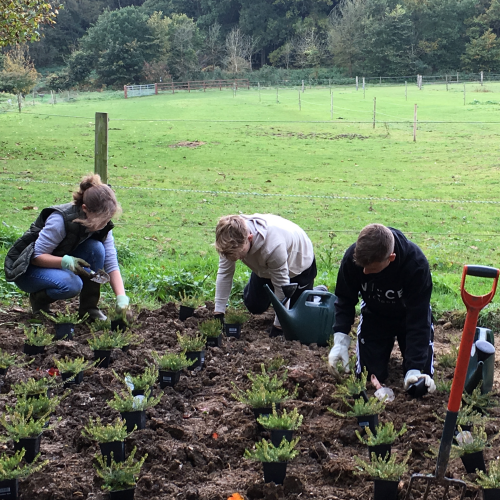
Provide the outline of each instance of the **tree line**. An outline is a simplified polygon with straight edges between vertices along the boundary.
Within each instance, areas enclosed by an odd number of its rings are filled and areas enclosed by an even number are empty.
[[[317,77],[320,68],[336,68],[345,75],[396,76],[458,71],[479,72],[500,72],[500,0],[144,0],[62,0],[55,24],[42,26],[40,40],[30,43],[23,59],[18,48],[6,50],[2,58],[8,65],[0,73],[0,88],[6,89],[5,83],[16,64],[33,75],[32,59],[37,68],[51,66],[60,67],[46,80],[50,87],[63,89],[86,84],[118,86],[126,84],[240,75],[262,67],[261,71],[273,72],[273,68],[282,68],[282,74],[294,70]]]

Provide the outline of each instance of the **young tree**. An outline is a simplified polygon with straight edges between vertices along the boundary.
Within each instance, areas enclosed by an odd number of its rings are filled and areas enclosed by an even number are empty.
[[[20,93],[25,94],[29,93],[35,86],[39,75],[35,69],[33,63],[29,57],[27,48],[24,46],[17,45],[5,54],[4,61],[4,68],[0,73],[0,90],[11,93],[16,94]]]
[[[209,27],[207,35],[205,39],[205,54],[206,60],[214,71],[220,61],[222,50],[222,46],[220,38],[221,26],[218,22],[216,22]]]
[[[294,52],[294,46],[291,41],[287,41],[287,42],[277,49],[269,54],[269,59],[272,65],[282,65],[288,70],[293,60]]]
[[[172,22],[169,29],[170,52],[168,58],[168,65],[175,79],[189,79],[199,68],[198,57],[198,53],[201,43],[199,31],[193,20],[184,14],[173,14],[171,17]]]
[[[326,52],[326,48],[325,41],[320,37],[317,28],[313,27],[305,30],[295,37],[293,45],[295,50],[295,61],[298,66],[302,68],[309,67],[319,67],[325,56]]]
[[[251,64],[251,59],[255,50],[256,42],[253,37],[242,34],[239,28],[233,28],[227,36],[226,39],[226,51],[225,64],[227,70],[233,73],[238,73],[252,69]]]

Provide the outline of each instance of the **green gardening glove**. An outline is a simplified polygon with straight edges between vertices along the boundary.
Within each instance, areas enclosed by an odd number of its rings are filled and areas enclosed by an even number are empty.
[[[68,255],[64,255],[61,262],[61,268],[67,270],[71,271],[76,274],[81,275],[87,276],[90,274],[83,268],[85,267],[90,268],[90,264],[89,264],[84,260],[80,258],[74,257]]]
[[[123,312],[127,310],[129,305],[130,301],[129,297],[125,295],[117,295],[116,298],[116,308],[117,312]]]

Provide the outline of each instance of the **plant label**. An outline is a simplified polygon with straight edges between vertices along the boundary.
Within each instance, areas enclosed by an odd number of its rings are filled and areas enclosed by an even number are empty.
[[[163,375],[165,376],[162,377],[162,381],[165,382],[171,383],[170,382],[172,381],[172,377],[168,376]]]

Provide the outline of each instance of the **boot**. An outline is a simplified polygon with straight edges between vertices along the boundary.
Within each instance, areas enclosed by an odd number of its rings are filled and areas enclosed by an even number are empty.
[[[49,306],[52,303],[56,301],[52,299],[47,295],[46,290],[42,290],[37,292],[29,294],[29,299],[33,314],[40,313],[38,312],[43,311],[49,314],[51,313]]]
[[[87,313],[89,317],[89,321],[101,320],[104,321],[107,319],[106,315],[97,307],[100,297],[100,284],[92,281],[89,279],[83,278],[83,287],[80,294],[79,317],[82,318]]]

